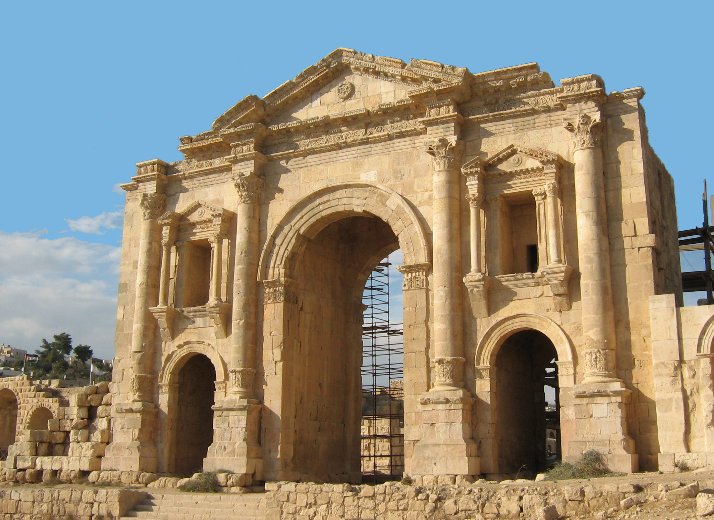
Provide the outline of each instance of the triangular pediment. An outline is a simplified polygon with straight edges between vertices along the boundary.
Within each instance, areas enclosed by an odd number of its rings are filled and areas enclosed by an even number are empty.
[[[412,60],[407,63],[401,60],[361,53],[350,49],[338,49],[326,57],[269,93],[262,100],[254,96],[246,97],[216,120],[213,125],[213,131],[219,131],[262,120],[271,125],[311,119],[327,116],[337,116],[364,110],[372,110],[384,104],[408,102],[410,93],[464,83],[467,78],[469,70],[425,60]]]
[[[182,222],[193,224],[204,222],[208,222],[216,220],[220,220],[224,218],[225,210],[202,202],[195,202],[179,214]]]
[[[556,165],[559,161],[558,155],[543,149],[537,148],[529,148],[512,144],[495,154],[486,161],[483,166],[486,174],[500,174],[526,170],[543,170],[546,166],[549,167]]]

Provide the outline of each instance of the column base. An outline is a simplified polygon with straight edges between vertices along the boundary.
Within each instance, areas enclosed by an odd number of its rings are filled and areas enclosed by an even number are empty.
[[[204,471],[228,470],[241,475],[241,485],[248,486],[263,479],[263,472],[262,449],[258,442],[260,423],[261,404],[254,400],[242,399],[223,403],[213,407],[214,413],[214,440],[209,449],[203,464]]]
[[[144,402],[115,405],[112,416],[112,442],[107,445],[106,452],[101,462],[101,470],[157,472],[158,464],[157,450],[153,440],[155,433],[158,429],[156,408],[153,404]]]
[[[422,419],[420,440],[415,444],[413,456],[406,472],[411,475],[475,475],[480,473],[479,461],[476,444],[472,437],[471,415],[473,398],[463,389],[434,389],[420,398],[422,413]]]
[[[573,403],[577,433],[576,439],[570,441],[569,446],[563,446],[564,459],[571,461],[576,460],[586,451],[594,450],[602,454],[610,471],[630,473],[638,470],[639,462],[633,439],[628,434],[626,413],[631,393],[620,380],[610,378],[596,382],[584,382],[573,389]]]
[[[488,317],[489,313],[488,298],[488,289],[490,285],[490,279],[482,273],[469,273],[462,279],[468,290],[469,298],[474,317],[479,318]]]

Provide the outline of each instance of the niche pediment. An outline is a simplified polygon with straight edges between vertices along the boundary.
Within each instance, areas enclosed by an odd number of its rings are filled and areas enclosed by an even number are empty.
[[[205,238],[210,239],[227,236],[228,229],[233,215],[227,210],[201,202],[194,202],[182,212],[175,214],[171,217],[166,215],[160,220],[165,221],[171,221],[179,223],[177,241],[189,240],[193,240]]]
[[[486,174],[495,175],[504,175],[508,174],[554,170],[559,162],[559,157],[555,154],[546,150],[537,148],[528,148],[512,144],[491,157],[485,162],[484,167]]]

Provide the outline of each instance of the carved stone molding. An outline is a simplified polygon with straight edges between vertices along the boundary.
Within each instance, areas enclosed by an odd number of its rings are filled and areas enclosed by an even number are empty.
[[[227,334],[227,327],[230,316],[231,306],[229,303],[221,302],[209,302],[206,306],[206,313],[213,323],[216,337],[220,339],[225,338]]]
[[[481,187],[483,171],[483,164],[480,158],[477,157],[470,160],[463,165],[461,169],[462,174],[466,177],[466,183],[470,193],[479,192]]]
[[[467,288],[474,318],[483,318],[489,316],[488,301],[488,290],[490,283],[490,278],[482,273],[469,273],[462,279]]]
[[[535,188],[531,191],[536,201],[541,202],[539,201],[544,201],[546,196],[546,191],[544,187],[538,187],[540,188]]]
[[[553,197],[557,195],[558,193],[558,184],[553,181],[549,181],[551,182],[546,182],[544,186],[545,193],[547,197]]]
[[[402,290],[426,289],[428,284],[428,273],[430,265],[425,263],[421,264],[401,265],[397,267],[397,270],[403,274]]]
[[[571,306],[569,294],[569,281],[573,271],[573,267],[562,264],[553,264],[545,267],[542,272],[549,284],[554,297],[554,310],[561,311],[569,310]]]
[[[564,122],[564,128],[573,134],[574,150],[579,150],[596,147],[599,143],[601,124],[599,119],[594,118],[587,114],[583,113],[578,116],[577,122]]]
[[[461,386],[462,380],[463,366],[466,360],[461,357],[442,357],[434,359],[434,377],[433,388],[440,388],[447,387],[452,388],[457,388]]]
[[[142,162],[136,164],[136,175],[145,175],[154,174],[165,175],[167,171],[168,164],[162,160],[156,159]]]
[[[144,193],[141,197],[140,203],[143,214],[143,218],[146,220],[153,220],[158,218],[162,213],[164,209],[166,201],[165,195],[158,193]]]
[[[161,337],[163,342],[170,342],[173,338],[173,334],[175,310],[173,306],[161,306],[157,307],[153,307],[149,309],[150,311],[157,321]]]
[[[574,366],[572,361],[556,361],[558,369],[558,377],[569,377],[574,376],[575,372],[574,370]]]
[[[251,368],[238,368],[229,370],[230,376],[231,390],[242,394],[249,395],[252,393],[256,370]]]
[[[264,180],[253,172],[247,174],[239,175],[234,178],[234,185],[238,193],[240,203],[247,204],[259,201],[264,185]]]
[[[434,171],[440,171],[452,169],[456,164],[460,157],[461,146],[456,137],[448,138],[442,137],[428,145],[427,149],[427,153],[432,156],[432,164]]]

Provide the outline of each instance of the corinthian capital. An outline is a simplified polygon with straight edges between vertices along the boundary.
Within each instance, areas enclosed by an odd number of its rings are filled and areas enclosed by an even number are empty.
[[[239,201],[244,204],[251,203],[258,201],[264,184],[264,180],[253,172],[246,174],[241,174],[234,178],[234,184],[239,196]]]
[[[460,155],[461,147],[455,136],[447,139],[442,137],[430,144],[427,149],[427,153],[432,156],[433,166],[435,171],[447,170],[455,167]]]
[[[143,218],[146,220],[150,220],[158,218],[164,210],[166,197],[162,194],[158,193],[144,193],[141,197],[140,203],[143,213]]]
[[[579,150],[589,148],[593,148],[599,144],[600,130],[601,125],[600,120],[589,115],[584,113],[579,115],[576,122],[564,122],[565,129],[572,133],[575,150]]]

